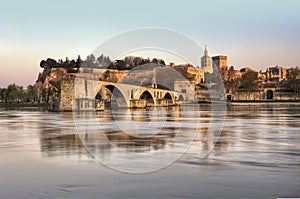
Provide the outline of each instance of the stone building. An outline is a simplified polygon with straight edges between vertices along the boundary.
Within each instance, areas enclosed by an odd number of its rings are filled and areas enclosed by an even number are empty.
[[[274,66],[276,67],[271,67],[267,68],[266,73],[266,79],[267,81],[276,82],[280,82],[286,80],[287,75],[287,71],[286,68],[284,68],[280,66]]]
[[[294,67],[296,68],[290,68],[286,70],[287,79],[292,79],[299,80],[300,78],[300,71],[299,67]]]
[[[193,66],[188,64],[184,64],[184,65],[175,66],[174,68],[180,73],[182,74],[185,79],[191,81],[189,82],[194,82],[195,84],[199,84],[204,82],[204,69],[202,68],[197,68]]]
[[[181,93],[181,95],[183,98],[183,100],[187,100],[190,101],[195,100],[195,84],[194,84],[187,80],[178,80],[174,81],[174,91],[177,92]]]
[[[205,73],[209,73],[211,74],[213,73],[212,60],[211,58],[208,54],[207,46],[205,45],[204,55],[205,56],[201,57],[201,68],[203,69]]]
[[[227,70],[227,56],[219,55],[220,56],[216,56],[212,57],[212,63],[217,67],[220,72],[223,71]]]
[[[144,85],[152,83],[154,75],[155,77],[156,75],[154,73],[154,69],[144,70],[138,70],[132,69],[126,74],[120,82],[127,84],[138,85]]]
[[[253,101],[270,100],[299,100],[300,98],[300,92],[297,92],[288,88],[283,85],[278,85],[280,84],[276,82],[272,82],[272,83],[265,84],[260,87],[261,88],[254,89],[234,88],[226,88],[226,99],[230,101],[233,100],[249,100]]]

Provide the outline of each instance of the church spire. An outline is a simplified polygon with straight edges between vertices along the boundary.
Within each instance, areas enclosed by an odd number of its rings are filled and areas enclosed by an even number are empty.
[[[208,54],[207,45],[205,45],[204,56],[206,56],[207,58]]]
[[[213,72],[212,64],[212,60],[210,56],[208,54],[208,50],[207,45],[205,45],[204,54],[203,58],[202,56],[201,59],[201,67],[204,68],[204,72],[206,72],[212,74]]]

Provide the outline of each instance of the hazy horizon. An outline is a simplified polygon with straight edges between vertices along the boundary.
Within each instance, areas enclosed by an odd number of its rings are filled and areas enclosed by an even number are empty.
[[[278,65],[288,67],[300,66],[298,56],[300,49],[300,14],[297,10],[300,6],[300,1],[192,1],[175,3],[171,1],[147,1],[142,4],[138,1],[119,2],[111,1],[59,1],[55,0],[43,2],[30,0],[22,2],[16,1],[3,1],[0,10],[0,52],[1,64],[0,87],[4,87],[11,83],[26,86],[35,82],[41,69],[39,65],[41,60],[49,58],[57,59],[76,59],[78,54],[83,58],[92,53],[97,46],[113,36],[136,28],[151,27],[165,28],[180,32],[192,39],[203,48],[207,43],[210,56],[223,55],[228,55],[228,65],[239,69],[245,66],[264,71],[267,67]],[[172,61],[179,65],[173,57],[162,57],[158,55],[151,55],[165,60],[167,65]],[[199,52],[202,57],[203,52]]]

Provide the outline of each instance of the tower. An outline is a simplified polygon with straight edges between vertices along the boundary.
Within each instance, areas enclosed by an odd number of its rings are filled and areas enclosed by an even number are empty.
[[[220,56],[216,56],[212,57],[213,62],[220,72],[221,71],[226,71],[227,69],[227,56],[219,55]]]
[[[211,58],[208,54],[208,52],[207,45],[205,45],[204,55],[205,56],[201,57],[201,68],[205,69],[204,70],[204,72],[211,73],[213,73],[212,63],[212,59]]]
[[[208,54],[207,45],[205,45],[204,56],[208,57]]]

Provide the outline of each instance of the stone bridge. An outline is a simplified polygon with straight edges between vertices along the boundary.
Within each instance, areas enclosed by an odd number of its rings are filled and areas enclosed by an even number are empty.
[[[103,81],[91,80],[79,77],[72,79],[64,80],[61,85],[61,95],[58,109],[61,111],[84,110],[104,110],[107,103],[108,103],[112,106],[114,103],[117,107],[136,108],[142,108],[152,106],[171,106],[177,104],[177,99],[183,99],[181,94],[170,90],[157,88],[155,85],[151,87],[126,84],[109,82]]]

